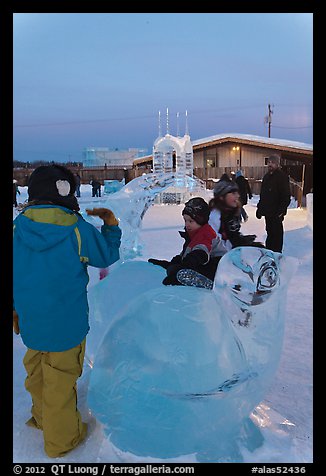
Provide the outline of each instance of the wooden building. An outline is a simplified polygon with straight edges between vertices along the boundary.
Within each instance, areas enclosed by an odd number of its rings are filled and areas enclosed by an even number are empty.
[[[260,136],[241,134],[220,134],[192,141],[194,157],[194,175],[206,181],[208,189],[214,186],[213,179],[220,178],[223,173],[230,173],[240,168],[243,172],[244,176],[249,179],[254,193],[259,193],[261,181],[267,170],[267,157],[274,153],[280,155],[282,169],[289,175],[293,195],[297,197],[301,194],[305,195],[313,189],[313,145],[281,139],[268,138]],[[150,169],[152,165],[152,156],[147,156],[134,160],[134,168]]]

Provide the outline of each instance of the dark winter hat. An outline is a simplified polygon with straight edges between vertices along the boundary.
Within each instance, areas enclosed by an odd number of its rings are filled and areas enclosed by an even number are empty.
[[[268,161],[271,161],[277,164],[278,165],[280,165],[280,157],[278,155],[274,154],[268,157]]]
[[[53,165],[37,167],[30,176],[28,184],[28,189],[29,201],[48,201],[54,204],[63,206],[73,210],[79,210],[79,206],[75,196],[76,184],[74,176],[72,172],[62,165],[55,164]]]
[[[228,193],[237,192],[239,192],[239,189],[236,183],[232,181],[219,180],[219,182],[215,185],[214,190],[214,197],[220,197],[224,196]]]
[[[220,176],[220,180],[229,181],[231,182],[232,181],[228,174],[227,173],[223,173],[221,177]]]
[[[200,197],[196,197],[191,199],[185,203],[185,207],[182,212],[182,215],[186,214],[195,220],[199,225],[203,225],[208,223],[210,211],[209,206],[205,201],[205,200]]]

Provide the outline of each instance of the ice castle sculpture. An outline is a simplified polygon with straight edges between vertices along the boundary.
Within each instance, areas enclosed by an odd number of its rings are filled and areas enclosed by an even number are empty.
[[[177,132],[177,138],[169,133],[169,129],[168,108],[167,110],[167,132],[164,137],[161,134],[161,126],[160,111],[159,114],[159,137],[154,141],[153,150],[153,171],[156,173],[171,173],[175,170],[177,180],[176,184],[180,186],[186,186],[185,177],[188,176],[193,177],[193,149],[188,130],[187,111],[186,112],[186,131],[184,137],[180,137]]]
[[[162,459],[175,458],[191,454],[200,462],[241,462],[242,458],[239,444],[252,451],[263,443],[263,436],[248,415],[262,399],[277,369],[282,347],[286,290],[296,265],[293,259],[265,249],[243,247],[232,250],[221,259],[212,290],[178,286],[162,286],[164,270],[147,262],[137,261],[125,262],[113,269],[109,276],[89,291],[91,329],[87,343],[86,354],[92,362],[88,395],[88,403],[91,411],[103,425],[108,438],[119,450],[143,457]]]
[[[106,201],[100,200],[100,206],[112,209],[119,220],[122,231],[122,242],[120,250],[121,259],[126,260],[142,254],[142,246],[139,239],[139,231],[141,227],[142,219],[147,210],[154,202],[161,203],[159,196],[165,192],[173,199],[162,202],[183,203],[192,196],[201,196],[206,199],[206,190],[205,183],[193,175],[193,152],[188,129],[187,116],[186,112],[186,132],[184,137],[175,137],[169,134],[168,113],[167,109],[167,132],[165,136],[161,137],[160,113],[159,117],[159,137],[155,140],[153,148],[153,173],[146,174],[136,178],[123,187],[121,182],[113,181],[105,181],[105,189]],[[100,229],[102,222],[99,218],[86,216],[85,209],[81,209],[82,216]],[[93,205],[96,206],[96,201],[92,201]],[[175,157],[175,167],[172,165]]]

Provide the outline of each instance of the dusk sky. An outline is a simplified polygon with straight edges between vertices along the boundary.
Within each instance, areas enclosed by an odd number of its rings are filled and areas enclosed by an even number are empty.
[[[162,116],[162,133],[166,132],[166,108],[169,108],[170,133],[177,135],[176,114],[180,113],[179,126],[181,136],[185,130],[185,111],[188,111],[189,132],[192,140],[223,133],[253,134],[268,137],[268,129],[263,119],[268,113],[268,104],[273,105],[271,137],[312,143],[313,127],[313,17],[312,13],[48,13],[14,13],[14,159],[26,161],[40,160],[69,161],[82,161],[82,150],[87,147],[107,147],[113,149],[144,148],[151,154],[154,141],[158,134],[158,110]]]

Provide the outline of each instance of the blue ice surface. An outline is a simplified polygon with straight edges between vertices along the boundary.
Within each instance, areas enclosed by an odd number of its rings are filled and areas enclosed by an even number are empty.
[[[122,181],[116,180],[104,180],[104,194],[110,194],[115,193],[121,189],[125,184],[125,179],[120,180]]]
[[[293,259],[259,248],[244,247],[234,249],[225,255],[220,262],[213,290],[179,286],[165,286],[160,283],[166,274],[163,269],[143,261],[126,261],[112,269],[109,276],[89,290],[91,332],[87,340],[86,354],[92,363],[88,394],[88,403],[91,411],[104,426],[108,438],[119,449],[139,456],[166,459],[195,453],[198,462],[241,462],[240,442],[252,451],[264,442],[262,435],[249,417],[252,410],[262,399],[274,376],[281,354],[283,336],[285,300],[288,283],[296,265]]]

